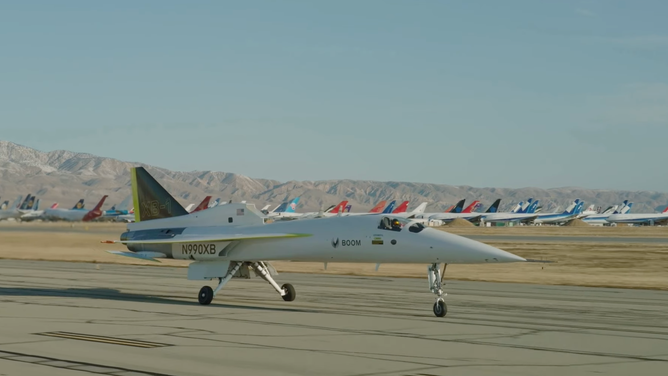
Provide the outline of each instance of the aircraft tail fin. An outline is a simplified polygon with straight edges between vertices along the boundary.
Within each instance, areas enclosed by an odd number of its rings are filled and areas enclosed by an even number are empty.
[[[471,213],[476,210],[479,206],[480,203],[481,202],[476,200],[467,207],[460,212],[465,213]]]
[[[423,202],[410,213],[416,214],[420,214],[424,213],[428,204],[428,202]]]
[[[667,206],[662,213],[668,213],[668,206]]]
[[[404,213],[406,212],[408,207],[409,201],[403,201],[396,209],[391,212],[394,213]]]
[[[381,213],[385,207],[386,203],[386,200],[383,200],[381,201],[368,212],[370,213]]]
[[[122,202],[115,207],[119,208],[116,210],[126,211],[124,210],[129,210],[132,200],[132,195],[129,195],[125,197]]]
[[[292,200],[285,210],[286,213],[294,213],[296,212],[296,208],[299,201],[300,197],[296,197],[296,198]]]
[[[194,212],[196,212],[207,209],[209,207],[209,203],[212,197],[213,196],[206,196],[203,200],[193,211]]]
[[[393,199],[383,211],[382,213],[384,214],[388,214],[393,212],[396,201],[394,200]]]
[[[5,210],[7,209],[9,205],[9,201],[8,200],[4,201],[1,205],[0,203],[0,210]]]
[[[329,213],[334,214],[343,213],[348,203],[349,202],[344,200],[334,207]]]
[[[528,206],[525,212],[525,213],[530,214],[536,213],[539,203],[539,200],[535,200]]]
[[[41,204],[41,199],[37,199],[32,209],[32,210],[36,211],[39,210],[40,202]]]
[[[582,210],[584,203],[585,202],[578,200],[580,199],[576,199],[569,207],[565,214],[579,214]]]
[[[8,208],[10,209],[18,209],[19,207],[22,202],[23,196],[21,195],[19,195],[16,200],[12,203],[11,207]]]
[[[626,214],[630,212],[632,208],[633,204],[634,203],[628,203],[622,210],[622,214]]]
[[[501,199],[497,199],[488,209],[486,212],[489,213],[494,213],[498,212],[498,209],[500,205]]]
[[[84,200],[82,197],[72,208],[72,210],[79,209],[83,209],[84,207]]]
[[[109,195],[104,195],[100,201],[97,204],[94,208],[93,211],[100,211],[101,207],[102,207],[105,201],[108,196]]]
[[[285,211],[286,207],[287,208],[288,203],[287,201],[280,204],[271,211],[272,212],[280,213]]]
[[[31,209],[31,208],[34,203],[34,196],[33,196],[29,193],[21,204],[19,208],[21,210],[26,210]]]
[[[461,199],[450,212],[457,213],[461,213],[463,209],[466,199]]]
[[[131,169],[131,175],[133,194],[133,203],[135,211],[135,221],[137,222],[165,218],[187,215],[187,211],[142,167],[136,167]]]

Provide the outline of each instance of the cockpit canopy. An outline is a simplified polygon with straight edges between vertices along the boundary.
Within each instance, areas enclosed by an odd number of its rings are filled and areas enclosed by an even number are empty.
[[[411,224],[411,221],[404,218],[398,217],[388,217],[386,216],[382,217],[378,228],[382,230],[394,231],[399,232],[403,230],[406,226],[411,225],[407,228],[410,232],[417,233],[421,232],[426,226],[416,222]]]

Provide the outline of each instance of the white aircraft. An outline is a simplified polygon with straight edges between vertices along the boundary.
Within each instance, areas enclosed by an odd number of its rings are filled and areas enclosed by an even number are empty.
[[[493,223],[506,222],[530,222],[538,217],[536,210],[540,200],[531,201],[534,199],[529,199],[526,204],[521,202],[510,212],[494,212],[482,215],[481,221]]]
[[[54,220],[77,221],[90,221],[99,217],[102,216],[101,208],[105,201],[108,196],[106,194],[98,203],[93,210],[77,209],[61,209],[57,208],[53,209],[50,208],[45,210],[43,216],[47,219]]]
[[[536,218],[533,221],[533,223],[538,224],[559,224],[567,222],[574,219],[581,213],[583,208],[584,202],[576,199],[572,204],[568,206],[566,210],[562,213],[538,213]]]
[[[41,199],[38,199],[35,203],[32,210],[21,211],[24,213],[20,216],[21,221],[30,221],[39,219],[43,219],[44,211],[46,210],[39,210]],[[54,203],[51,207],[53,209],[57,208],[58,204]]]
[[[265,224],[266,217],[251,204],[231,204],[190,214],[142,167],[131,169],[136,216],[136,222],[128,225],[128,231],[122,234],[120,240],[105,243],[124,243],[130,251],[107,251],[114,254],[155,261],[159,258],[170,258],[192,260],[187,272],[189,280],[210,280],[216,278],[219,282],[215,290],[208,286],[201,287],[197,300],[204,305],[209,305],[214,297],[233,276],[250,278],[250,270],[270,284],[285,301],[293,301],[297,294],[291,284],[278,285],[273,277],[273,269],[267,261],[280,260],[324,262],[389,263],[417,263],[428,264],[429,288],[437,297],[433,307],[434,315],[441,317],[448,311],[443,298],[441,265],[461,263],[495,263],[527,261],[518,256],[476,241],[430,228],[391,214],[335,217],[316,220],[278,222]]]
[[[437,220],[445,222],[450,222],[453,220],[458,218],[463,219],[470,221],[477,221],[485,213],[475,212],[480,206],[480,202],[476,200],[466,208],[460,211],[456,211],[456,208],[462,206],[465,200],[461,200],[457,205],[453,212],[437,213],[431,213],[416,216],[416,219],[420,219]],[[490,206],[490,211],[492,208]]]
[[[610,223],[623,224],[630,224],[651,225],[649,226],[658,225],[664,225],[668,224],[668,207],[661,213],[645,213],[623,214],[613,214],[606,218],[606,221]]]
[[[22,200],[23,196],[19,195],[15,201],[4,210],[0,210],[0,220],[5,219],[18,219],[21,217],[22,213],[18,209],[22,202]]]
[[[599,214],[595,214],[589,215],[581,220],[591,225],[596,225],[601,226],[610,225],[611,223],[607,221],[607,218],[614,214],[627,214],[631,209],[634,203],[630,203],[626,199],[621,206],[617,205],[611,206],[606,209],[606,210]]]

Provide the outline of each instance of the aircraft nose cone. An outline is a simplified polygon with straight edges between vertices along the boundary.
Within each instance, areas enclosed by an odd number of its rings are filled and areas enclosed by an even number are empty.
[[[524,258],[481,242],[470,239],[460,236],[443,232],[440,235],[441,239],[446,241],[446,249],[450,249],[456,253],[456,258],[466,263],[497,263],[520,262],[526,261]]]
[[[487,254],[488,258],[484,259],[488,262],[525,262],[526,259],[511,253],[488,245],[483,243],[479,243],[486,247],[482,251]]]

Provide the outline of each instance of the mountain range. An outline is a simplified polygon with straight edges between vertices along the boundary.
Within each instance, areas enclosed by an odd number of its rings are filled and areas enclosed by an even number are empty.
[[[234,173],[210,171],[179,172],[140,163],[126,162],[94,155],[61,150],[44,152],[6,141],[0,141],[0,199],[12,201],[17,195],[31,193],[42,199],[42,207],[58,201],[62,207],[70,207],[80,198],[85,198],[87,207],[93,207],[103,195],[110,195],[105,208],[121,201],[131,193],[129,168],[135,166],[143,166],[178,200],[185,205],[198,202],[208,195],[234,201],[246,200],[261,207],[267,204],[277,204],[300,195],[299,211],[315,211],[347,199],[353,206],[353,211],[365,211],[381,200],[410,200],[413,207],[425,201],[430,203],[427,211],[439,212],[463,198],[468,201],[481,200],[486,206],[498,198],[502,198],[502,209],[530,197],[540,199],[543,206],[548,209],[567,206],[574,198],[581,198],[588,205],[606,206],[621,203],[625,198],[634,203],[633,212],[653,212],[668,206],[668,192],[602,190],[567,187],[546,189],[536,188],[480,188],[465,186],[390,181],[386,182],[353,180],[299,181],[282,182],[274,180],[252,178]]]

